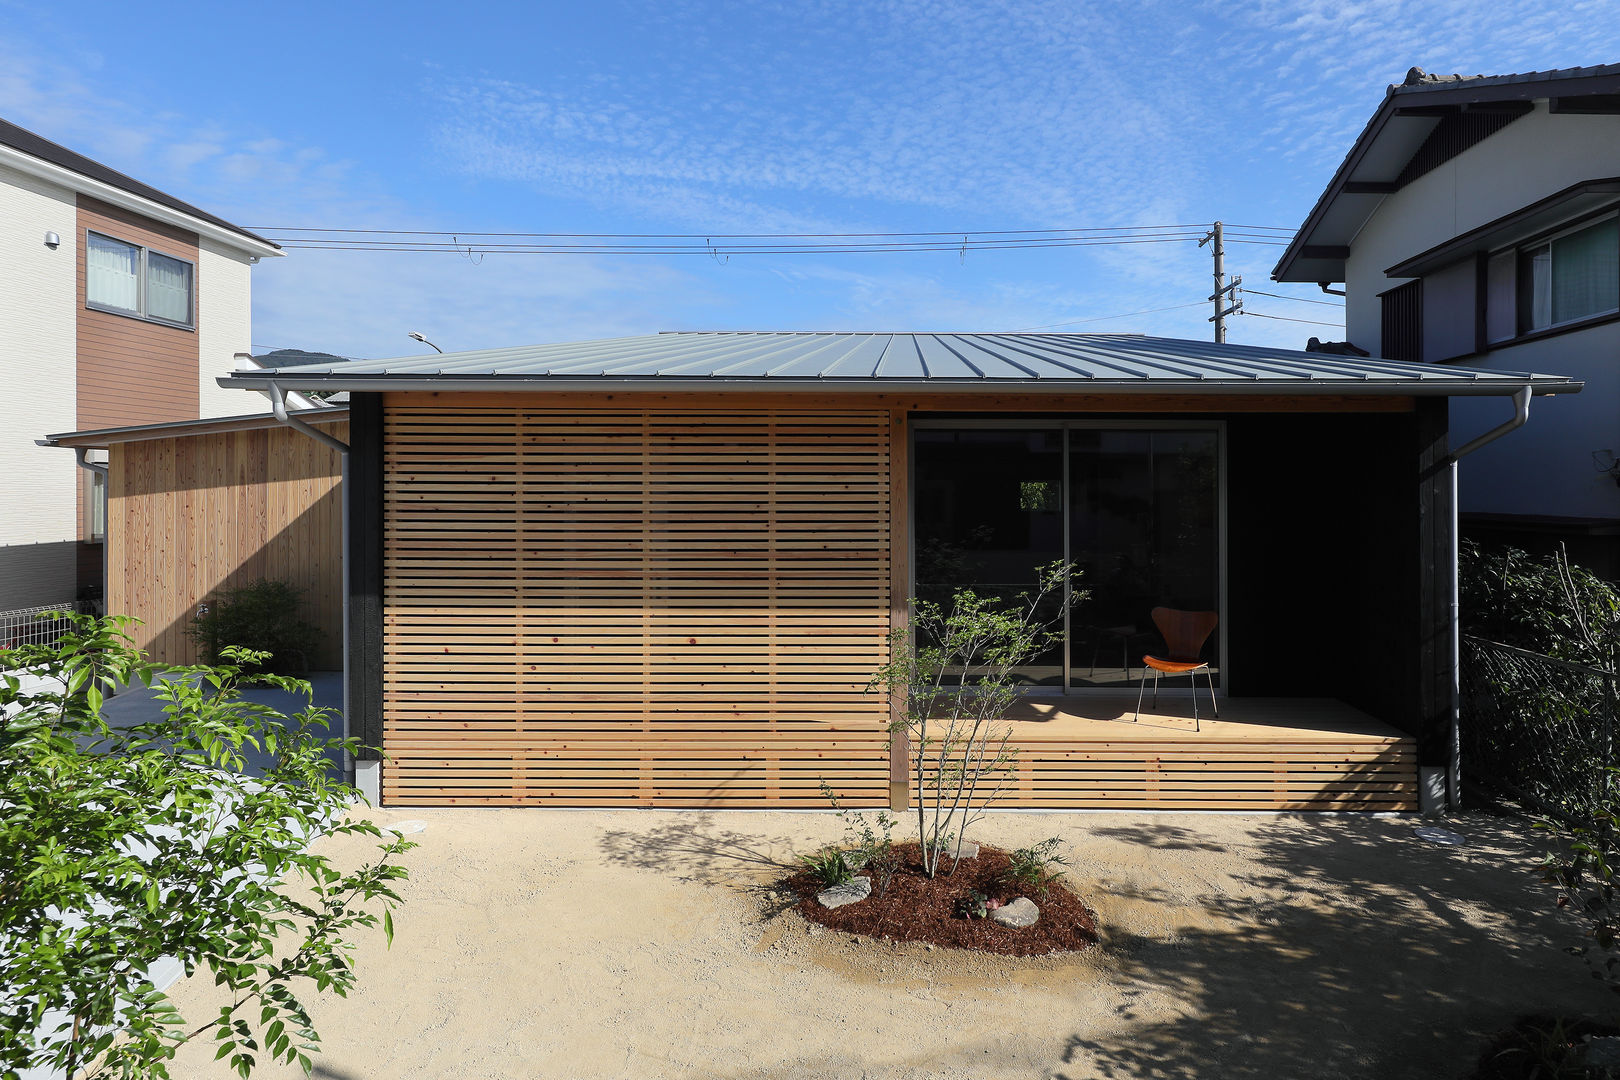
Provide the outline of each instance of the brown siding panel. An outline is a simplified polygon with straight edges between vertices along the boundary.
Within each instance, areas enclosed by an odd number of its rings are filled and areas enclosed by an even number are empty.
[[[890,613],[890,418],[886,410],[734,409],[698,414],[672,409],[461,404],[449,411],[428,396],[390,396],[384,422],[384,799],[395,804],[473,803],[626,806],[825,806],[821,781],[855,804],[882,805],[888,797],[887,702],[865,685],[885,656]]]
[[[77,425],[81,430],[198,418],[200,409],[198,335],[191,329],[174,327],[93,309],[86,306],[86,231],[94,231],[186,260],[196,266],[199,257],[197,236],[82,195],[78,196],[77,293]],[[194,323],[203,316],[197,304],[198,274],[194,274]]]
[[[134,616],[143,622],[131,631],[138,645],[164,663],[196,663],[197,650],[185,633],[198,604],[227,589],[267,576],[285,580],[304,591],[304,616],[325,632],[321,649],[308,660],[312,668],[331,670],[341,667],[340,455],[303,434],[283,427],[114,444],[109,450],[108,565],[108,612]],[[322,426],[340,440],[347,437],[346,423]]]

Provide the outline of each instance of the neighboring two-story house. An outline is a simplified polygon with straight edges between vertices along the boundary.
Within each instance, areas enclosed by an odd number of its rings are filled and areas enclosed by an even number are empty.
[[[268,406],[260,398],[217,387],[216,377],[243,364],[232,357],[251,350],[250,269],[259,259],[282,254],[276,244],[15,125],[0,120],[0,611],[64,603],[100,587],[102,517],[96,476],[56,450],[35,445],[38,433],[222,416]]]
[[[1522,432],[1479,451],[1460,477],[1463,534],[1542,550],[1564,540],[1574,557],[1611,576],[1620,573],[1620,227],[1620,69],[1619,65],[1497,76],[1433,76],[1416,69],[1389,90],[1272,274],[1280,282],[1344,283],[1347,339],[1378,356],[1501,370],[1557,372],[1586,382],[1585,393],[1532,405],[1532,420]],[[1459,442],[1505,419],[1501,405],[1458,399],[1452,405],[1452,431]]]

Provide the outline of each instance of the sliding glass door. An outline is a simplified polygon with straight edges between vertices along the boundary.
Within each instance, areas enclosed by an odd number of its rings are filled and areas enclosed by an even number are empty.
[[[913,454],[914,587],[917,597],[942,602],[958,587],[1010,597],[1032,588],[1038,567],[1063,558],[1079,566],[1076,587],[1087,593],[1065,620],[1062,644],[1019,672],[1028,688],[1133,688],[1141,675],[1141,654],[1165,649],[1150,615],[1155,607],[1220,612],[1221,549],[1219,429],[1213,425],[1059,424],[1024,426],[918,424]],[[1220,685],[1219,631],[1202,650]]]

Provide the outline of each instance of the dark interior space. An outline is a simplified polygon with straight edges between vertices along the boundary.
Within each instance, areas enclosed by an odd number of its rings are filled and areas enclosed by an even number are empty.
[[[1409,732],[1418,726],[1420,542],[1416,419],[1412,413],[1260,415],[1230,417],[1228,428],[1229,641],[1232,695],[1336,697]]]

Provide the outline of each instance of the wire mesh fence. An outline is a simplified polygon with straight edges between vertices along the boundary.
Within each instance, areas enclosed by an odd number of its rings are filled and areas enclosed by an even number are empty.
[[[1616,673],[1465,635],[1462,640],[1461,705],[1463,772],[1471,783],[1484,783],[1518,799],[1540,812],[1566,819],[1589,819],[1594,811],[1610,804],[1615,760],[1615,709],[1617,685]]]
[[[67,601],[63,603],[0,611],[0,651],[24,645],[53,644],[71,627],[71,621],[51,613],[88,611],[89,605],[83,602]]]

